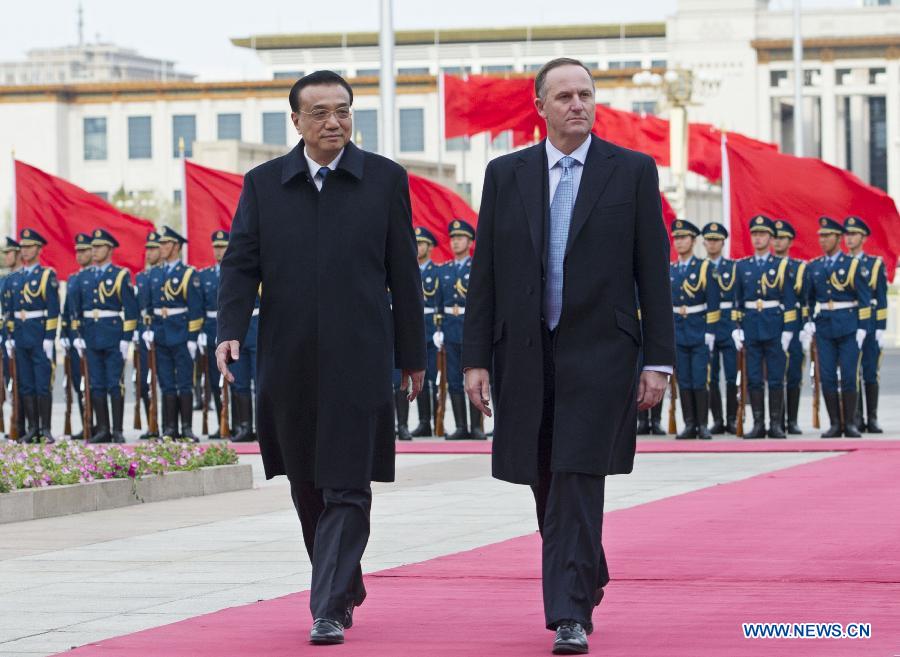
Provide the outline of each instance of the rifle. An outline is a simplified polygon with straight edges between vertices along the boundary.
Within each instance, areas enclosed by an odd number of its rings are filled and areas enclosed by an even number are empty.
[[[86,356],[82,354],[80,360],[80,367],[84,389],[83,422],[83,438],[86,444],[91,439],[92,417],[92,411],[90,389],[90,380],[88,364]]]
[[[229,384],[226,378],[222,375],[221,384],[222,406],[219,419],[220,433],[220,437],[227,440],[231,435],[229,420]]]
[[[17,376],[17,371],[15,361],[15,348],[11,348],[8,356],[9,372],[12,389],[11,412],[9,438],[14,441],[18,441],[20,437],[18,429],[19,423],[19,400]]]
[[[821,383],[820,382],[820,369],[816,338],[813,336],[810,347],[811,355],[811,370],[810,375],[812,379],[813,395],[812,404],[813,424],[813,428],[820,429],[820,410],[819,403]]]
[[[436,356],[437,372],[437,378],[436,382],[438,387],[435,414],[435,435],[440,437],[445,435],[444,420],[446,409],[447,390],[446,359],[446,350],[442,347],[438,352]],[[441,319],[436,319],[435,324],[438,331],[441,329]]]
[[[677,434],[676,412],[677,388],[676,378],[674,372],[670,378],[670,400],[668,418],[668,434]]]
[[[141,430],[142,428],[140,407],[142,399],[141,390],[143,380],[142,375],[140,353],[140,344],[135,344],[133,352],[133,362],[135,374],[135,401],[133,427],[136,430]]]
[[[744,433],[744,423],[746,399],[748,391],[747,386],[745,352],[743,348],[737,352],[738,369],[737,402],[736,437],[743,437]]]
[[[202,415],[202,433],[209,436],[209,428],[208,415],[211,392],[211,387],[209,379],[208,362],[208,352],[204,349],[199,358],[202,378],[203,376],[203,392]]]
[[[0,433],[5,433],[5,429],[3,408],[6,398],[6,371],[0,373]]]
[[[65,350],[64,363],[64,378],[65,400],[66,404],[65,408],[64,423],[64,429],[63,433],[67,436],[72,436],[71,414],[73,398],[72,391],[72,372],[70,351],[71,347]]]
[[[159,434],[157,419],[158,412],[157,373],[155,343],[151,342],[148,351],[148,363],[150,371],[150,399],[148,423],[148,433],[155,435]]]

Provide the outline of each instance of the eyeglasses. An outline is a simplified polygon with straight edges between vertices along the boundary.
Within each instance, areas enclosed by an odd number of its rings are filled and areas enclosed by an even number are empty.
[[[349,107],[340,107],[334,110],[329,110],[322,108],[316,109],[310,112],[299,110],[300,113],[310,116],[313,121],[317,123],[325,123],[333,114],[337,121],[344,121],[350,118],[351,114],[351,111]]]

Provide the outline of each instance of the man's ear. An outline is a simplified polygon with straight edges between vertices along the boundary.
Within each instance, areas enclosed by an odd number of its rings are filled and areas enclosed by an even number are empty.
[[[537,96],[534,100],[534,104],[537,112],[543,118],[547,118],[543,109],[544,100]]]

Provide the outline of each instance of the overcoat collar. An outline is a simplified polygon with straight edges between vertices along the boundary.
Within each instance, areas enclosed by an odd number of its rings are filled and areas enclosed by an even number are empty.
[[[308,181],[311,177],[303,150],[305,145],[302,138],[295,147],[283,157],[281,184],[286,184],[299,175],[304,175]],[[344,171],[359,180],[363,178],[364,164],[364,153],[351,141],[345,145],[344,150],[336,169]]]

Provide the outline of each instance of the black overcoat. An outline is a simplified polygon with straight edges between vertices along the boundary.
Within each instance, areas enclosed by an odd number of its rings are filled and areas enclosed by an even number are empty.
[[[318,488],[362,488],[374,481],[394,480],[394,434],[391,377],[393,366],[420,371],[425,367],[423,304],[406,173],[400,165],[348,143],[337,166],[318,192],[311,178],[301,142],[290,152],[247,172],[221,271],[217,342],[244,339],[260,282],[262,287],[259,321],[257,380],[258,435],[267,478],[283,473],[293,480],[314,482]],[[389,303],[387,289],[391,288],[393,303]]]
[[[562,311],[555,338],[555,406],[551,469],[557,471],[604,475],[631,472],[634,461],[639,350],[646,365],[674,365],[674,335],[668,266],[669,243],[662,218],[656,166],[649,157],[592,137],[576,198],[565,257]],[[534,146],[493,160],[486,170],[464,326],[463,367],[492,368],[496,419],[493,450],[493,473],[496,478],[523,484],[536,484],[538,472],[538,436],[543,404],[542,304],[547,218],[549,214],[547,159],[544,141]],[[638,319],[637,298],[643,315]]]

